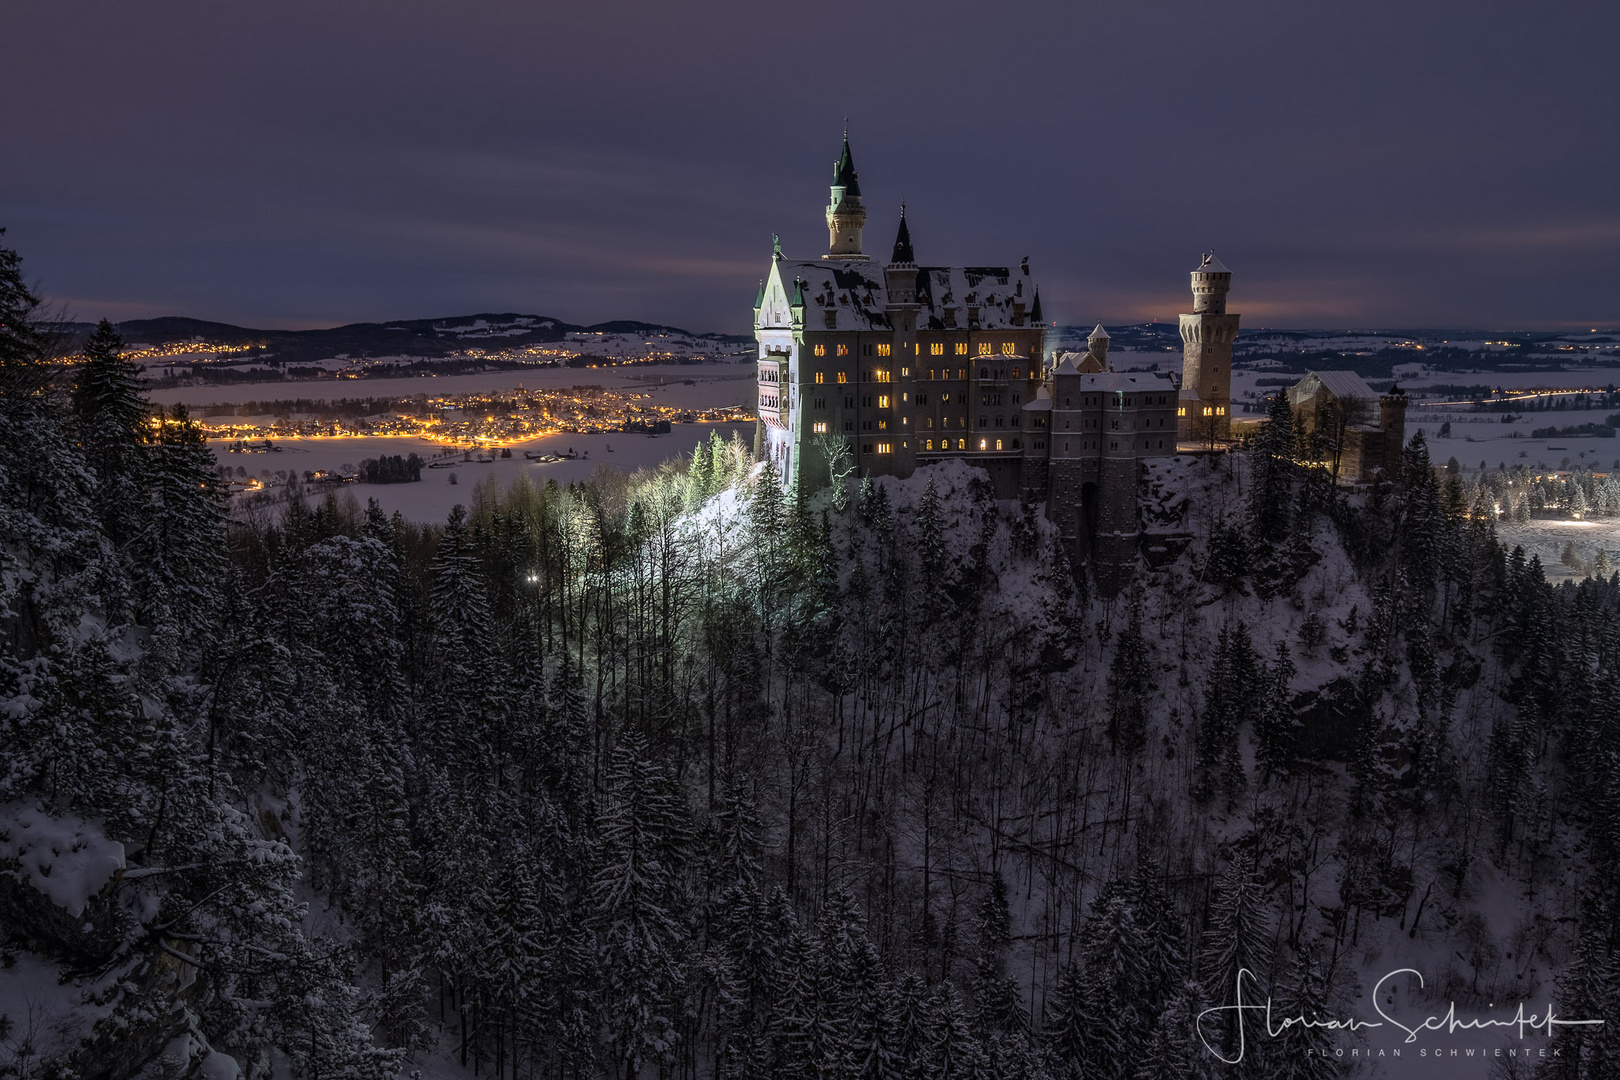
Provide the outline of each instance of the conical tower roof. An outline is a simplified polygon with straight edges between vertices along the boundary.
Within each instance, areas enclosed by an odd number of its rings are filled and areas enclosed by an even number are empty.
[[[1044,321],[1039,291],[1037,286],[1034,296],[1030,314],[1031,320],[1037,324],[1042,324]]]
[[[1101,340],[1109,340],[1109,335],[1099,322],[1089,336],[1088,341]]]
[[[905,214],[904,204],[902,204],[899,225],[891,259],[891,264],[915,265],[916,261]]]
[[[833,186],[845,188],[845,196],[860,196],[858,177],[853,162],[846,128],[840,157],[835,164]]]

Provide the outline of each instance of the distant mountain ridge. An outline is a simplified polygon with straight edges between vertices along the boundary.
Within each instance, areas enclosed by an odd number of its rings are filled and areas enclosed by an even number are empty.
[[[473,347],[512,349],[563,342],[570,333],[643,336],[677,336],[693,341],[736,344],[753,340],[748,336],[692,332],[679,328],[631,320],[615,320],[591,325],[575,324],[547,316],[512,313],[483,313],[448,317],[348,324],[331,328],[300,330],[259,329],[178,316],[124,321],[114,325],[131,348],[197,341],[232,347],[255,346],[284,365],[311,362],[342,356],[359,358],[393,356],[441,358]],[[95,328],[90,323],[69,323],[64,329],[72,335],[87,335]]]

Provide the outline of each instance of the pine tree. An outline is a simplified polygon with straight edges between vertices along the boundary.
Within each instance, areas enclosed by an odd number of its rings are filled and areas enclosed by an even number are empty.
[[[83,357],[73,370],[72,406],[87,461],[96,476],[96,505],[104,529],[111,537],[128,539],[139,527],[140,491],[145,482],[146,465],[144,449],[151,432],[147,424],[148,406],[140,391],[138,366],[122,356],[123,341],[108,321],[103,318],[85,346]]]
[[[1294,761],[1295,737],[1291,686],[1296,670],[1285,642],[1278,642],[1275,661],[1266,669],[1262,685],[1262,696],[1255,713],[1256,758],[1265,779],[1290,773]]]
[[[663,1063],[674,1048],[682,982],[682,952],[687,935],[680,919],[686,888],[683,871],[689,835],[687,811],[678,788],[662,767],[652,761],[644,741],[631,733],[613,751],[607,779],[607,799],[600,818],[602,858],[591,885],[593,919],[600,952],[601,977],[608,995],[606,1019],[613,1047],[628,1080],[632,1080],[644,1063]]]
[[[1210,906],[1209,929],[1205,932],[1199,971],[1208,1000],[1220,1005],[1234,1004],[1241,971],[1249,973],[1242,976],[1244,1001],[1265,996],[1271,980],[1271,932],[1267,900],[1263,888],[1255,879],[1253,861],[1246,855],[1234,856],[1217,880]],[[1219,1024],[1228,1059],[1235,1057],[1236,1033],[1229,1016]]]

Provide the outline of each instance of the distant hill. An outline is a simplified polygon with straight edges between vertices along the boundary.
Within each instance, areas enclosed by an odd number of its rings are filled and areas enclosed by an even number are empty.
[[[510,313],[484,313],[440,318],[350,324],[331,328],[303,330],[258,329],[182,317],[130,320],[115,325],[130,348],[153,347],[197,341],[238,348],[255,347],[242,359],[253,360],[255,354],[282,364],[309,363],[344,356],[355,358],[388,357],[439,358],[471,348],[512,349],[563,342],[569,334],[633,335],[653,339],[663,336],[734,345],[753,340],[745,336],[693,332],[657,324],[620,320],[590,325],[575,324],[551,317]],[[87,336],[94,329],[91,323],[74,323],[65,328],[71,333]]]

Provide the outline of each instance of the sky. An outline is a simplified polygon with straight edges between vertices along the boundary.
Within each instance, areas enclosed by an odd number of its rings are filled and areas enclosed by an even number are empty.
[[[0,225],[42,293],[77,319],[186,315],[266,328],[511,311],[584,322],[636,319],[744,334],[775,233],[791,257],[824,254],[827,192],[845,118],[869,216],[865,250],[887,257],[903,198],[920,263],[1012,264],[1029,255],[1049,319],[1078,324],[1169,320],[1188,306],[1188,271],[1210,247],[1235,272],[1231,305],[1249,327],[1565,329],[1620,326],[1620,83],[1615,76],[1620,4],[1308,0],[788,3],[508,0],[278,0],[274,3],[67,0],[8,6],[0,42],[0,91],[11,105],[0,145]]]

